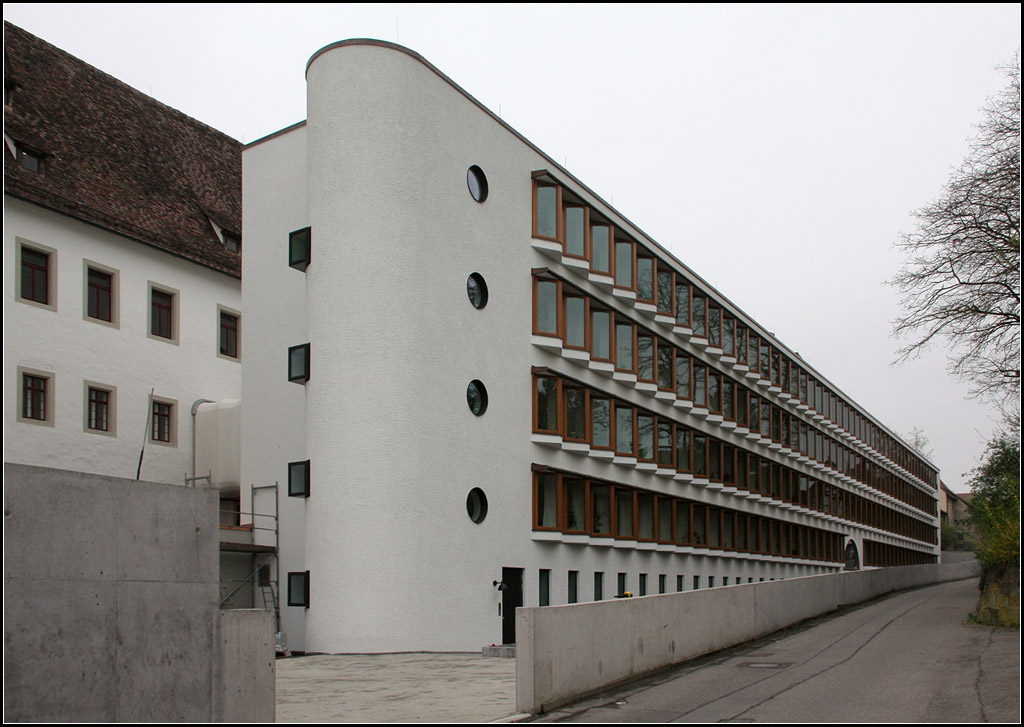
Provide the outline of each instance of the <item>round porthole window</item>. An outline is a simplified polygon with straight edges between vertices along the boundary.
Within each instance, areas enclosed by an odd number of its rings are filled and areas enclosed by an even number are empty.
[[[478,165],[472,165],[467,172],[467,183],[472,197],[476,201],[481,203],[485,201],[488,195],[488,184],[483,170]]]
[[[466,504],[468,515],[473,522],[479,524],[485,519],[488,511],[488,505],[485,493],[479,488],[474,488],[468,493]]]
[[[482,276],[478,273],[473,272],[467,279],[467,291],[470,302],[475,308],[480,309],[486,306],[488,299],[488,291],[487,286]]]
[[[477,380],[472,380],[467,388],[467,401],[470,409],[474,415],[480,416],[487,410],[488,401],[486,389],[481,381]]]

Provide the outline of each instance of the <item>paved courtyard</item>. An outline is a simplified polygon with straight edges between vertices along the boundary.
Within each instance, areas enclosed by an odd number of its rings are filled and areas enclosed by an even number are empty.
[[[317,655],[277,660],[277,722],[486,722],[511,717],[515,712],[515,659],[484,657],[477,654],[440,654],[412,653],[371,655]]]

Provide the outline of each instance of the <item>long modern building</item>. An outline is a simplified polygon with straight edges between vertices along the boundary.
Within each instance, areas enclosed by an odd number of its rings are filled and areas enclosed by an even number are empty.
[[[331,652],[466,650],[514,640],[514,608],[699,589],[871,567],[936,562],[938,555],[937,470],[826,377],[601,198],[422,57],[401,46],[374,40],[348,40],[320,49],[306,66],[308,119],[246,146],[243,152],[245,362],[242,372],[242,483],[280,484],[281,623],[292,649]]]

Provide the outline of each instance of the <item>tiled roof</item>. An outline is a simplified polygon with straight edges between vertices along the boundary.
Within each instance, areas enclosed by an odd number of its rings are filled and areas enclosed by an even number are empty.
[[[20,167],[10,152],[3,149],[5,193],[38,204],[234,276],[241,275],[241,254],[227,250],[209,220],[237,236],[241,236],[241,143],[165,105],[13,25],[4,22],[6,86],[15,85],[11,105],[4,105],[5,133],[16,143],[43,154],[42,174]]]

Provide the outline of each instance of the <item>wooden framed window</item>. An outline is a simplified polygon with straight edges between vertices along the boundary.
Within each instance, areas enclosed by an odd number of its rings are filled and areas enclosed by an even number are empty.
[[[634,408],[616,403],[614,408],[615,418],[615,450],[617,454],[625,456],[635,456],[635,413]]]
[[[672,270],[659,266],[657,274],[657,310],[659,314],[670,316],[675,316],[675,276]]]
[[[751,372],[760,372],[759,362],[760,362],[758,351],[759,351],[760,341],[759,337],[750,332],[747,338],[748,342],[748,347],[747,364]]]
[[[656,262],[654,258],[646,255],[642,255],[638,253],[636,257],[637,278],[636,279],[637,301],[654,304],[656,301]]]
[[[665,340],[658,338],[656,342],[657,355],[656,360],[656,374],[658,389],[664,391],[673,391],[675,387],[674,379],[676,351],[674,347]]]
[[[710,347],[722,348],[722,312],[721,308],[709,302],[707,312],[707,334]]]
[[[701,364],[693,364],[693,402],[695,407],[707,407],[708,403],[707,396],[707,368]]]
[[[691,358],[681,353],[677,353],[675,364],[676,364],[675,377],[676,389],[676,393],[679,398],[688,400],[692,399],[692,371]]]
[[[607,224],[593,224],[590,229],[591,247],[591,269],[596,273],[612,276],[612,242],[614,238],[614,230],[612,226]]]
[[[629,489],[615,487],[614,491],[615,513],[615,537],[622,539],[636,539],[636,493]]]
[[[574,257],[588,259],[590,254],[588,237],[589,227],[589,209],[583,206],[566,204],[563,209],[563,215],[565,231],[564,254]]]
[[[116,387],[85,381],[84,386],[84,394],[85,400],[83,428],[85,432],[110,436],[116,436]]]
[[[616,370],[631,373],[636,373],[636,351],[635,328],[634,324],[618,319],[615,325],[615,345],[616,355],[615,366]]]
[[[590,506],[592,519],[590,533],[597,536],[612,536],[613,508],[612,488],[606,484],[590,483]]]
[[[691,287],[689,283],[680,276],[676,276],[675,296],[676,310],[675,314],[676,320],[676,324],[683,327],[691,327]]]
[[[533,281],[533,334],[553,336],[561,338],[562,334],[560,308],[561,310],[562,284],[560,280],[534,276]]]
[[[87,274],[87,317],[110,322],[112,318],[113,304],[113,275],[100,270],[89,268]]]
[[[652,383],[655,382],[655,337],[642,329],[638,329],[636,338],[637,344],[637,367],[636,371],[638,380]]]
[[[674,538],[673,531],[673,509],[674,499],[663,497],[658,497],[656,503],[657,525],[657,541],[664,543],[672,543]]]
[[[692,330],[695,337],[707,338],[708,334],[707,325],[707,301],[705,297],[701,295],[694,294],[692,300]]]
[[[151,415],[150,442],[171,446],[177,446],[177,406],[175,400],[153,397]]]
[[[637,539],[640,541],[653,542],[656,538],[656,511],[655,496],[647,493],[637,493],[636,502],[637,528],[636,526]],[[641,580],[641,588],[643,589],[643,583]],[[641,595],[645,595],[642,590]]]
[[[675,469],[675,435],[674,437],[675,426],[671,422],[659,420],[657,432],[657,462],[659,467],[671,469]]]
[[[534,530],[557,530],[559,526],[559,487],[561,476],[553,473],[535,472],[534,477]]]
[[[590,438],[590,423],[588,402],[589,398],[589,390],[581,387],[563,385],[564,408],[565,414],[565,431],[564,436],[566,440],[588,442]]]
[[[676,429],[676,466],[677,470],[684,473],[688,473],[692,472],[692,431],[679,425]]]
[[[559,392],[561,385],[561,379],[548,376],[534,376],[534,432],[548,434],[560,434],[559,421],[560,421]]]
[[[637,446],[636,445],[637,456],[640,461],[652,462],[656,461],[657,455],[657,436],[656,421],[654,416],[646,412],[638,411],[636,416]]]
[[[748,363],[747,354],[747,341],[748,329],[737,322],[736,328],[735,354],[738,364],[745,365]]]
[[[613,357],[612,342],[614,338],[614,332],[612,328],[614,317],[609,310],[591,308],[591,355],[594,360],[611,361]]]
[[[240,312],[218,306],[218,340],[218,356],[236,361],[240,359]]]
[[[18,366],[18,421],[23,423],[40,424],[53,427],[54,423],[54,404],[55,378],[53,373]]]
[[[562,221],[561,217],[562,203],[562,187],[541,182],[534,180],[533,203],[533,237],[561,242]]]
[[[178,344],[179,294],[177,290],[160,286],[150,281],[149,286],[149,299],[150,303],[148,336],[156,340],[161,340]]]
[[[615,256],[614,275],[615,287],[636,290],[634,255],[634,242],[627,240],[616,239],[615,244]]]
[[[564,329],[565,329],[564,343],[567,348],[589,350],[588,322],[589,318],[589,298],[582,296],[567,293],[564,297],[563,302]]]
[[[688,545],[692,543],[691,515],[692,503],[680,500],[675,502],[675,525],[674,542],[683,545]]]
[[[577,478],[563,477],[563,495],[565,518],[564,528],[565,533],[585,533],[589,531],[588,498],[588,485],[585,480]]]
[[[612,404],[610,399],[603,397],[591,396],[590,403],[591,446],[598,449],[612,449],[614,445],[614,434]]]
[[[25,242],[17,237],[17,255],[18,275],[16,279],[17,287],[16,294],[17,300],[56,312],[56,251],[48,247]]]

